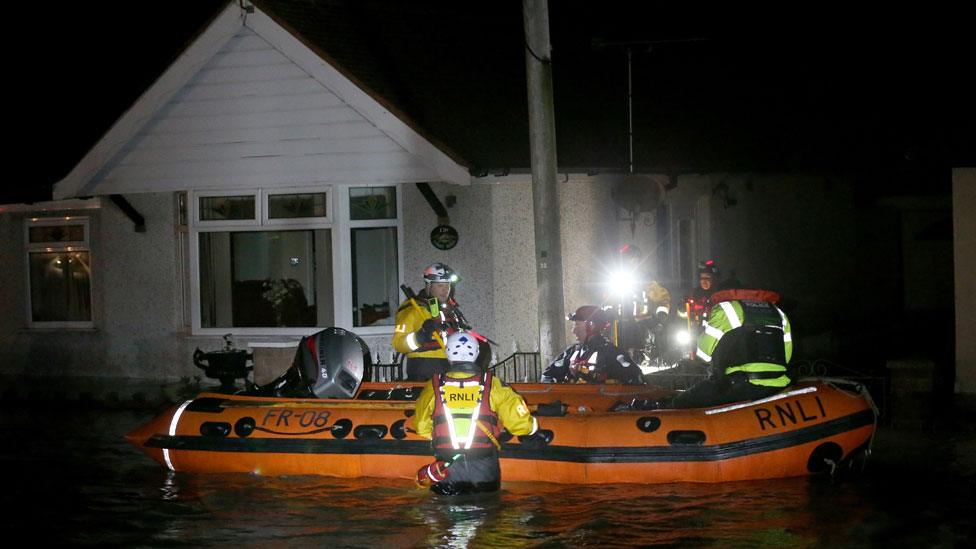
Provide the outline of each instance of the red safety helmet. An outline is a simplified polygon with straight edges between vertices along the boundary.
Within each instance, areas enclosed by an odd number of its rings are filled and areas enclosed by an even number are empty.
[[[586,333],[588,337],[608,328],[611,320],[607,311],[592,305],[585,305],[580,307],[566,318],[571,321],[586,321]]]
[[[706,273],[710,274],[714,277],[718,277],[719,273],[719,269],[717,264],[714,260],[708,259],[710,260],[700,261],[698,265],[698,273],[701,274]]]

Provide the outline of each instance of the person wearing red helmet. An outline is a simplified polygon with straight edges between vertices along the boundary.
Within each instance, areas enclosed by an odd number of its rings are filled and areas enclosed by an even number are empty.
[[[613,383],[642,384],[643,380],[640,369],[628,355],[611,343],[604,333],[609,327],[611,319],[608,313],[604,310],[592,305],[583,305],[567,317],[573,324],[572,332],[578,340],[552,361],[543,373],[542,382],[573,383]]]

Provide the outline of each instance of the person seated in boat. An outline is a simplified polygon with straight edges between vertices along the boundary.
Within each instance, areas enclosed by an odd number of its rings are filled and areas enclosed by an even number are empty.
[[[415,405],[414,428],[418,435],[432,440],[435,461],[418,470],[418,483],[443,496],[496,491],[500,488],[499,437],[504,427],[511,435],[522,436],[533,435],[538,429],[538,423],[521,396],[482,367],[484,360],[479,364],[479,342],[472,333],[460,331],[447,335],[446,353],[449,366],[445,374],[435,373],[419,395]]]
[[[572,332],[578,340],[552,361],[542,374],[542,383],[610,383],[643,384],[643,377],[640,369],[625,351],[619,349],[603,334],[610,326],[610,317],[607,311],[592,305],[583,305],[567,317],[573,324]]]
[[[719,301],[714,304],[698,340],[697,357],[709,365],[710,376],[669,401],[654,407],[680,408],[698,408],[763,398],[779,392],[792,383],[787,367],[792,355],[793,347],[790,323],[785,313],[772,302],[761,298],[777,294],[760,290],[728,290],[727,296],[740,298]],[[715,296],[722,297],[727,293],[723,292]]]
[[[430,380],[435,373],[444,373],[448,365],[443,343],[448,334],[467,326],[454,297],[458,275],[448,266],[441,263],[434,263],[425,269],[423,276],[425,287],[415,296],[408,297],[399,307],[395,321],[396,326],[392,340],[392,345],[397,352],[406,355],[406,376],[408,380],[423,381]]]

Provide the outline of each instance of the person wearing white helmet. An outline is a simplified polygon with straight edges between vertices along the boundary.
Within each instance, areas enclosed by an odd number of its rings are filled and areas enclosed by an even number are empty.
[[[458,276],[450,267],[442,263],[434,263],[425,269],[423,276],[425,286],[417,295],[408,297],[400,306],[396,314],[395,327],[392,343],[395,350],[406,356],[406,376],[408,380],[424,381],[430,379],[434,374],[446,372],[447,362],[443,343],[448,334],[463,328],[469,328],[454,298],[455,288]]]
[[[446,343],[446,356],[450,365],[444,374],[437,373],[425,386],[415,403],[414,428],[418,435],[432,440],[435,461],[418,470],[417,482],[444,496],[496,491],[500,488],[499,441],[503,429],[515,436],[533,435],[538,429],[538,422],[531,414],[523,398],[511,388],[505,385],[479,364],[478,357],[490,354],[481,352],[481,347],[490,348],[486,342],[481,342],[470,332],[458,331],[448,335]]]

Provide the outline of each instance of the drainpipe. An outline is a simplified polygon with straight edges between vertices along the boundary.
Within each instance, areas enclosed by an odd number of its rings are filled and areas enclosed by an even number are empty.
[[[551,59],[547,0],[523,0],[523,13],[526,44],[526,66],[535,240],[537,285],[539,290],[538,314],[540,358],[545,365],[560,352],[565,342],[564,298],[563,294],[559,204],[556,183],[557,169]]]

